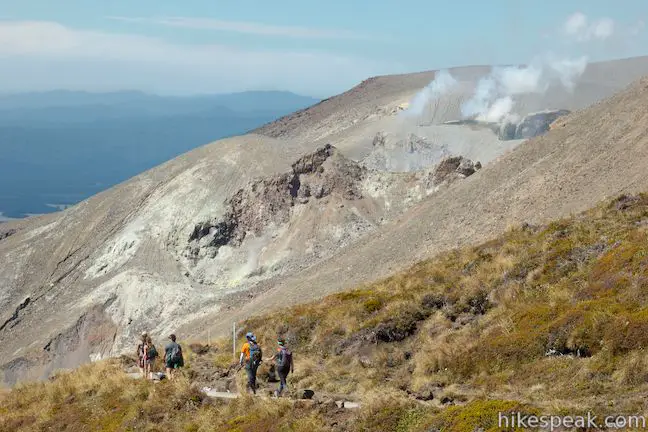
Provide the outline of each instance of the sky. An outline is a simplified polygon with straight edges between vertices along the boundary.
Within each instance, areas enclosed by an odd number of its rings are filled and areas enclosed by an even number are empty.
[[[60,89],[95,91],[137,90],[161,94],[223,93],[250,90],[286,90],[317,97],[325,97],[342,92],[370,76],[482,64],[522,64],[548,52],[567,57],[585,55],[592,61],[648,54],[648,34],[644,24],[648,17],[648,2],[644,0],[549,0],[530,2],[515,0],[465,0],[460,2],[427,0],[329,0],[322,2],[303,0],[224,2],[209,0],[58,0],[0,0],[0,92],[18,92]]]

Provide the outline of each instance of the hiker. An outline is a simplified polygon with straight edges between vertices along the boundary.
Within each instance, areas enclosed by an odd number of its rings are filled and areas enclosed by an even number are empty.
[[[247,342],[243,345],[239,362],[240,366],[245,365],[248,381],[247,388],[253,392],[256,396],[256,376],[258,368],[262,360],[262,352],[261,348],[258,344],[256,338],[253,333],[249,332],[246,335]]]
[[[280,397],[283,390],[287,389],[287,383],[286,381],[288,374],[294,372],[293,360],[291,351],[287,349],[285,339],[279,338],[277,342],[279,346],[276,354],[272,356],[270,360],[275,360],[277,373],[278,373],[280,382],[279,387],[274,393],[274,397]]]
[[[153,371],[155,368],[155,362],[158,356],[158,353],[154,345],[150,336],[147,336],[145,345],[144,349],[145,353],[145,370],[149,379],[152,380],[153,378]]]
[[[137,351],[138,365],[143,378],[146,378],[147,374],[146,368],[147,364],[146,359],[146,348],[147,338],[149,337],[147,332],[143,332],[141,335],[140,342],[137,347]]]
[[[165,361],[166,371],[167,377],[171,380],[174,378],[175,370],[180,368],[184,366],[184,361],[181,347],[176,341],[176,334],[172,334],[168,337],[171,341],[165,348]]]

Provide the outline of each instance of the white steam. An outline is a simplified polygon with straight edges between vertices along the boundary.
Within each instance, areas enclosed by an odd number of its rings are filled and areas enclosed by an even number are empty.
[[[258,270],[260,263],[262,254],[270,239],[270,235],[266,234],[259,237],[253,237],[249,236],[246,240],[247,258],[246,262],[240,271],[242,276],[246,276]]]
[[[513,119],[513,115],[511,114],[514,104],[513,100],[510,96],[506,96],[496,100],[488,110],[485,115],[481,115],[479,119],[480,120],[488,122],[499,122],[503,120],[507,120],[512,121],[517,120],[517,118]]]
[[[587,66],[588,60],[587,56],[575,58],[559,58],[550,53],[536,58],[527,66],[517,67],[494,67],[490,74],[479,81],[469,99],[460,105],[462,117],[488,122],[517,122],[519,118],[515,111],[516,103],[521,95],[544,94],[550,88],[562,88],[571,93]],[[404,115],[421,117],[423,115],[435,119],[441,108],[447,114],[456,107],[445,107],[442,102],[453,103],[447,100],[443,101],[441,97],[455,88],[459,84],[448,71],[444,70],[437,73],[434,80],[414,97]],[[561,38],[570,38],[581,42],[606,40],[614,36],[617,25],[614,20],[607,18],[591,19],[582,13],[578,12],[570,16],[562,25]],[[640,21],[630,32],[634,34],[643,30],[644,22]]]
[[[517,67],[494,68],[489,76],[484,77],[479,81],[472,97],[462,105],[461,110],[464,117],[487,122],[514,122],[518,120],[518,116],[514,113],[515,97],[524,94],[543,94],[553,85],[560,85],[568,91],[572,91],[577,81],[583,73],[587,65],[587,57],[576,59],[557,59],[551,56],[536,59],[530,66]]]
[[[421,116],[425,110],[430,108],[441,96],[450,92],[458,83],[456,79],[446,70],[440,70],[435,75],[435,79],[419,92],[415,96],[410,103],[409,108],[405,111],[405,115],[417,116]]]

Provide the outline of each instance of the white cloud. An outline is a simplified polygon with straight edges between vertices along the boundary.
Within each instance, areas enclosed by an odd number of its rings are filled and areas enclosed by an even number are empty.
[[[580,12],[576,12],[568,18],[564,25],[565,32],[570,35],[577,35],[581,33],[587,29],[587,18],[584,14]]]
[[[614,32],[614,28],[615,24],[613,20],[609,18],[603,18],[592,24],[592,31],[594,38],[598,39],[603,40],[607,39],[612,36]]]
[[[293,26],[277,26],[251,22],[230,21],[200,18],[182,17],[130,17],[112,16],[106,18],[123,22],[144,23],[176,27],[206,30],[213,30],[267,36],[279,36],[293,38],[334,39],[372,39],[371,36],[359,34],[348,30],[332,29],[323,29]]]
[[[589,18],[581,12],[576,12],[567,19],[563,26],[563,30],[566,35],[574,38],[580,42],[586,42],[592,40],[606,40],[613,36],[615,29],[615,22],[610,18],[605,17],[590,22]]]
[[[371,61],[318,52],[271,51],[247,50],[214,44],[174,44],[161,39],[136,35],[107,33],[72,29],[54,22],[0,22],[0,91],[45,90],[55,88],[102,90],[131,88],[164,93],[182,93],[235,91],[255,88],[276,89],[287,89],[304,93],[328,94],[342,90],[360,81],[368,76],[386,72],[383,65]]]

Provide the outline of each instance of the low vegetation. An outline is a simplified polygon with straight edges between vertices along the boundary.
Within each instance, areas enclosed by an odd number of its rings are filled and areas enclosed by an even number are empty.
[[[522,225],[487,243],[442,254],[388,279],[283,312],[248,320],[240,327],[256,332],[269,357],[277,336],[284,336],[295,353],[296,370],[290,381],[293,389],[313,389],[322,401],[344,393],[363,403],[360,410],[341,410],[328,403],[244,398],[223,404],[206,399],[196,388],[207,364],[215,371],[226,370],[232,361],[231,347],[224,339],[208,349],[197,349],[182,380],[172,383],[151,384],[127,379],[118,361],[92,365],[57,377],[53,382],[24,385],[3,396],[0,415],[9,429],[58,430],[310,430],[407,431],[497,429],[497,412],[518,411],[554,414],[609,413],[642,414],[648,390],[648,294],[648,195],[624,196],[588,212],[541,227]]]

